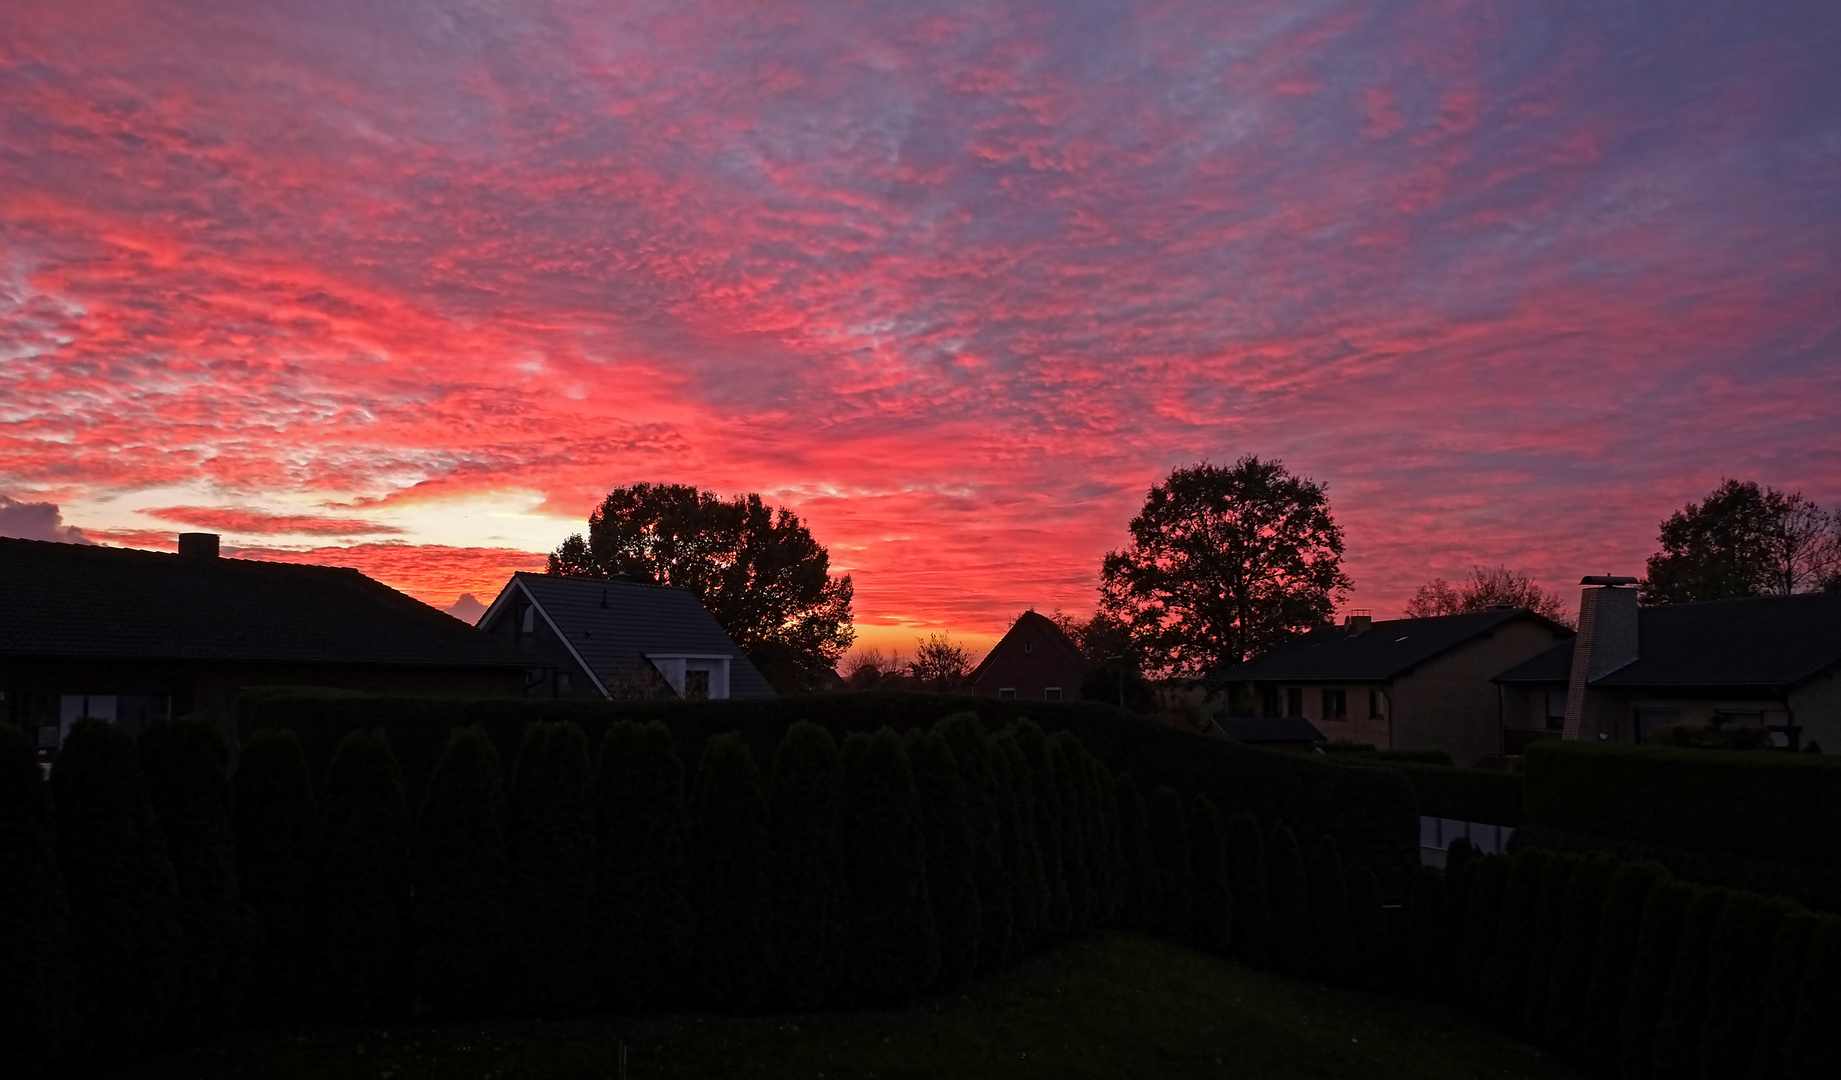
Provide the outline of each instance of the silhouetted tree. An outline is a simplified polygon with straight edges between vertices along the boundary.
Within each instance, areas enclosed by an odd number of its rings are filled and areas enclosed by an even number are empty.
[[[1567,621],[1566,605],[1560,594],[1543,588],[1528,575],[1502,566],[1487,568],[1477,566],[1472,568],[1469,579],[1453,587],[1440,577],[1419,587],[1406,605],[1406,616],[1416,618],[1481,612],[1500,605],[1528,609],[1557,621]]]
[[[1701,501],[1687,506],[1662,522],[1658,539],[1662,549],[1650,557],[1641,589],[1645,603],[1676,603],[1765,594],[1788,594],[1834,587],[1841,579],[1841,517],[1827,513],[1798,493],[1787,494],[1752,483],[1728,479]]]
[[[1325,486],[1290,474],[1281,463],[1247,455],[1227,469],[1206,463],[1174,470],[1164,482],[1150,490],[1143,508],[1129,524],[1130,545],[1103,558],[1100,611],[1128,627],[1144,667],[1156,673],[1195,676],[1235,663],[1324,622],[1352,584],[1341,568],[1343,537],[1330,512]]]
[[[935,633],[923,639],[918,639],[915,657],[908,665],[908,675],[915,687],[938,693],[956,693],[963,690],[973,666],[971,654],[963,647],[956,644],[944,633]]]
[[[852,583],[849,575],[831,576],[827,548],[817,543],[801,519],[786,507],[770,507],[755,493],[726,500],[691,486],[641,483],[613,490],[589,518],[587,536],[572,535],[549,557],[550,574],[612,578],[618,574],[692,592],[771,681],[784,692],[814,686],[828,675],[854,639],[851,618]]]
[[[421,995],[439,1012],[458,1017],[488,1016],[502,1004],[510,965],[508,912],[510,875],[506,846],[506,805],[500,756],[482,725],[453,729],[429,783],[419,822],[416,885],[418,975]]]

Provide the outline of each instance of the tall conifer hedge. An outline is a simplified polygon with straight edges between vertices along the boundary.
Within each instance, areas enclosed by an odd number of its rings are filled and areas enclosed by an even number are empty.
[[[254,939],[252,983],[247,1014],[251,1020],[273,1022],[294,1018],[303,1012],[311,954],[309,934],[321,846],[318,801],[300,742],[293,730],[264,729],[253,732],[242,746],[232,781],[240,893],[252,916]]]
[[[1784,1080],[1830,1080],[1841,1073],[1841,1032],[1834,1019],[1841,1014],[1841,917],[1823,916],[1812,935],[1799,990],[1795,1017],[1783,1048],[1781,1074]]]
[[[1626,999],[1646,902],[1651,891],[1667,874],[1659,863],[1649,861],[1620,864],[1610,878],[1605,903],[1600,913],[1580,1025],[1579,1059],[1596,1072],[1607,1075],[1615,1071],[1618,1048],[1618,1025]]]
[[[414,989],[412,941],[413,928],[410,827],[396,762],[382,732],[352,731],[342,739],[329,770],[325,795],[325,853],[319,877],[313,924],[315,997],[323,1014],[343,1019],[369,1021],[397,1018],[410,1011]]]
[[[1234,947],[1237,954],[1248,963],[1260,967],[1270,966],[1272,923],[1264,838],[1257,821],[1249,811],[1240,811],[1231,815],[1228,821],[1228,841],[1231,887],[1235,900]]]
[[[1503,901],[1510,875],[1511,858],[1493,854],[1476,857],[1470,862],[1467,883],[1462,890],[1464,909],[1463,935],[1460,941],[1455,962],[1457,987],[1462,999],[1481,1003],[1485,975],[1496,946]]]
[[[228,750],[218,726],[200,719],[178,719],[150,726],[139,738],[139,750],[151,800],[180,892],[180,916],[186,939],[186,992],[169,1023],[173,1038],[183,1046],[212,1039],[234,1028],[242,1012],[250,979],[251,919],[240,897],[232,816]]]
[[[1350,868],[1348,875],[1348,890],[1355,951],[1352,958],[1355,985],[1370,992],[1382,992],[1389,983],[1388,961],[1390,953],[1385,912],[1378,878],[1368,867],[1359,864]]]
[[[935,989],[950,991],[966,983],[979,968],[980,936],[980,905],[972,861],[976,848],[965,793],[952,750],[943,734],[910,729],[906,739],[922,815],[929,895],[940,947],[940,967]]]
[[[1762,999],[1762,1016],[1752,1043],[1746,1080],[1778,1080],[1783,1074],[1783,1051],[1796,1018],[1803,977],[1814,934],[1822,918],[1806,911],[1799,911],[1785,916],[1780,922],[1769,953],[1765,989]]]
[[[1509,876],[1503,894],[1495,941],[1484,966],[1481,979],[1481,998],[1488,1013],[1504,1026],[1518,1030],[1521,1025],[1529,980],[1529,957],[1537,936],[1541,917],[1542,881],[1551,853],[1530,847],[1519,852],[1511,858]]]
[[[1195,898],[1189,841],[1182,798],[1174,789],[1159,787],[1153,791],[1149,810],[1150,826],[1158,871],[1160,901],[1157,932],[1171,941],[1186,942],[1192,938],[1195,913]]]
[[[1198,794],[1192,797],[1189,806],[1189,832],[1195,901],[1193,942],[1199,948],[1215,954],[1225,954],[1231,944],[1233,924],[1233,902],[1227,857],[1225,824],[1217,807],[1204,795]]]
[[[1788,899],[1753,896],[1728,904],[1712,945],[1707,1003],[1707,1021],[1700,1032],[1699,1075],[1705,1080],[1744,1076],[1750,1065],[1756,1032],[1764,1025],[1764,1002],[1769,992],[1768,975],[1777,929],[1784,919],[1802,908]]]
[[[1047,903],[1041,927],[1043,942],[1057,942],[1069,933],[1071,924],[1071,902],[1064,858],[1064,825],[1059,783],[1047,751],[1047,741],[1041,729],[1025,719],[1010,728],[1026,765],[1033,803],[1037,846],[1042,860]]]
[[[1526,977],[1520,1014],[1520,1030],[1532,1038],[1541,1038],[1551,974],[1551,965],[1556,956],[1562,935],[1567,895],[1571,880],[1581,861],[1579,855],[1558,854],[1551,857],[1542,872],[1537,914],[1534,924],[1534,936],[1528,948]]]
[[[70,981],[69,903],[56,862],[48,800],[30,737],[15,725],[0,722],[0,1043],[11,1069],[22,1080],[38,1080],[68,1040],[75,1038],[74,986]]]
[[[1399,982],[1408,992],[1433,998],[1447,996],[1451,987],[1452,962],[1448,925],[1451,919],[1449,893],[1442,875],[1436,868],[1426,866],[1419,869],[1407,900],[1405,924],[1406,930],[1399,954],[1403,962]]]
[[[697,952],[705,1002],[740,1013],[757,1008],[769,991],[774,968],[773,897],[768,870],[767,808],[754,759],[738,733],[713,737],[707,742],[697,771],[692,799],[693,879],[698,911]]]
[[[1049,738],[1049,753],[1064,811],[1064,865],[1069,891],[1071,933],[1085,933],[1099,925],[1103,904],[1102,866],[1097,862],[1101,843],[1098,833],[1097,800],[1085,751],[1072,733],[1061,731]]]
[[[885,726],[872,736],[852,735],[844,747],[849,911],[853,922],[853,966],[848,983],[851,1004],[862,1006],[906,1004],[935,980],[939,964],[939,946],[928,891],[925,845],[911,766],[900,736]]]
[[[1354,933],[1350,918],[1345,869],[1333,838],[1325,834],[1313,849],[1308,867],[1311,926],[1311,975],[1320,981],[1341,984],[1351,980],[1351,960],[1355,950]],[[1438,885],[1443,888],[1442,875]]]
[[[597,760],[596,881],[602,987],[610,999],[626,1010],[681,1007],[695,1001],[699,984],[694,957],[695,911],[688,882],[684,769],[671,731],[660,721],[642,726],[631,721],[610,726]],[[827,990],[834,977],[823,975],[823,956],[808,961],[819,966],[818,982]]]
[[[477,725],[454,729],[431,780],[419,819],[416,868],[417,963],[420,994],[439,1014],[469,1018],[490,1015],[501,1006],[511,961],[508,916],[510,880],[506,841],[506,806],[500,757],[483,728]]]
[[[1010,929],[1001,959],[996,955],[996,944],[990,935],[999,929],[986,918],[981,925],[989,932],[980,936],[991,948],[981,948],[981,966],[991,971],[1000,963],[1016,959],[1041,942],[1048,908],[1048,890],[1041,854],[1036,842],[1035,802],[1025,759],[1011,732],[1001,733],[992,740],[991,764],[1000,830],[1003,877],[999,883],[1008,882]]]
[[[1743,902],[1738,894],[1726,889],[1699,889],[1684,911],[1678,943],[1651,1049],[1651,1073],[1658,1077],[1692,1077],[1697,1071],[1698,1034],[1706,1016],[1713,939],[1725,909],[1733,902]]]
[[[73,964],[89,1047],[98,1066],[134,1061],[154,1045],[185,990],[184,939],[177,882],[151,809],[133,738],[106,722],[80,721],[65,740],[52,780],[59,865],[70,896]]]
[[[1607,904],[1611,878],[1618,864],[1611,857],[1601,854],[1585,858],[1574,870],[1563,898],[1559,932],[1548,968],[1548,984],[1539,1016],[1531,1018],[1531,1029],[1544,1035],[1546,1043],[1576,1060],[1582,1059],[1584,1038],[1583,1026],[1601,920]]]
[[[513,914],[511,922],[518,997],[524,1011],[541,1015],[564,1014],[584,1002],[593,985],[595,868],[594,856],[595,800],[586,736],[576,724],[538,722],[528,727],[518,753],[507,797],[507,841]]]
[[[836,988],[845,956],[842,823],[842,770],[835,741],[824,728],[801,721],[789,727],[774,755],[769,809],[779,980],[783,999],[796,1010],[811,1011],[822,1007]]]
[[[1128,774],[1121,774],[1119,782],[1119,799],[1121,823],[1121,839],[1126,862],[1127,890],[1123,925],[1141,932],[1156,932],[1161,914],[1161,880],[1149,817],[1149,809],[1135,782]]]
[[[994,755],[1002,754],[975,713],[963,712],[941,718],[932,729],[947,740],[959,771],[973,834],[971,863],[977,888],[980,917],[980,970],[991,971],[1032,944],[1037,924],[1033,886],[1016,875],[1027,874],[1018,836],[1005,832],[1007,816],[1023,812],[1016,804],[1017,792],[999,787]],[[1022,902],[1024,893],[1032,893],[1027,905]]]
[[[1681,939],[1683,919],[1690,901],[1702,890],[1668,876],[1652,887],[1645,903],[1618,1028],[1617,1075],[1638,1080],[1647,1077],[1657,1029]]]
[[[1311,953],[1311,917],[1306,869],[1303,856],[1295,835],[1287,825],[1280,823],[1273,831],[1268,848],[1269,948],[1274,968],[1280,972],[1297,977],[1308,975]]]

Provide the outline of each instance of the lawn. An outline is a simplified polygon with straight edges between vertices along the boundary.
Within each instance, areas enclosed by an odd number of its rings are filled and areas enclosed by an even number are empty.
[[[625,1040],[630,1080],[739,1076],[772,1078],[947,1077],[1574,1078],[1582,1074],[1454,1009],[1338,990],[1278,977],[1141,936],[1111,934],[1075,943],[954,997],[898,1013],[759,1017],[592,1018],[573,1021],[251,1031],[216,1049],[155,1061],[131,1074],[149,1080],[461,1080],[618,1080],[618,1045]]]

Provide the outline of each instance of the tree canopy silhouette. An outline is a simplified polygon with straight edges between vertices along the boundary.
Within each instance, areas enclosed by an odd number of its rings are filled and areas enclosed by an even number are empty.
[[[853,587],[849,575],[831,576],[827,549],[816,541],[798,516],[784,507],[769,507],[757,493],[726,499],[692,486],[642,483],[612,490],[589,518],[587,535],[573,534],[549,556],[549,574],[607,578],[621,576],[692,591],[773,685],[784,691],[809,688],[828,675],[854,639],[851,609]]]
[[[1662,522],[1658,538],[1662,549],[1649,558],[1641,591],[1645,603],[1680,603],[1740,596],[1796,593],[1824,589],[1841,589],[1841,514],[1830,514],[1798,493],[1784,493],[1758,484],[1728,479],[1698,503],[1688,505]]]
[[[1248,455],[1226,468],[1207,463],[1174,470],[1163,483],[1150,489],[1141,512],[1128,523],[1132,541],[1125,550],[1109,552],[1102,562],[1100,612],[1129,626],[1132,641],[1145,669],[1169,675],[1198,675],[1242,660],[1327,620],[1353,583],[1341,568],[1343,536],[1330,511],[1325,485],[1289,473],[1280,461]]]
[[[1503,604],[1528,609],[1557,621],[1567,622],[1566,604],[1559,593],[1543,588],[1527,574],[1500,566],[1490,569],[1475,565],[1468,579],[1453,586],[1440,577],[1420,586],[1406,606],[1406,616],[1414,618],[1480,612]]]

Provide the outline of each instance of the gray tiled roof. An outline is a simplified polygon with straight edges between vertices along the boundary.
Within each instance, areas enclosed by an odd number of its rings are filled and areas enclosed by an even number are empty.
[[[450,616],[348,568],[278,563],[230,558],[194,558],[159,552],[0,538],[0,656],[174,660],[286,661],[310,663],[522,667],[528,662],[520,654]]]
[[[1210,681],[1243,682],[1278,681],[1383,681],[1397,677],[1450,649],[1486,635],[1515,619],[1534,619],[1552,628],[1556,634],[1568,633],[1563,626],[1523,609],[1501,609],[1477,613],[1375,622],[1364,632],[1352,633],[1341,627],[1327,626],[1275,647],[1249,662],[1215,673]]]
[[[1324,742],[1325,738],[1320,730],[1303,717],[1229,717],[1216,717],[1214,724],[1227,737],[1236,741],[1253,743],[1262,742]]]
[[[1841,666],[1841,593],[1756,597],[1639,608],[1637,660],[1592,682],[1593,686],[1614,687],[1792,687]],[[1497,682],[1566,682],[1570,678],[1572,642],[1566,642],[1502,673]]]
[[[549,617],[596,676],[605,682],[613,670],[644,665],[644,655],[682,653],[730,656],[730,696],[772,695],[775,691],[697,598],[688,591],[645,584],[520,572],[513,577]]]

